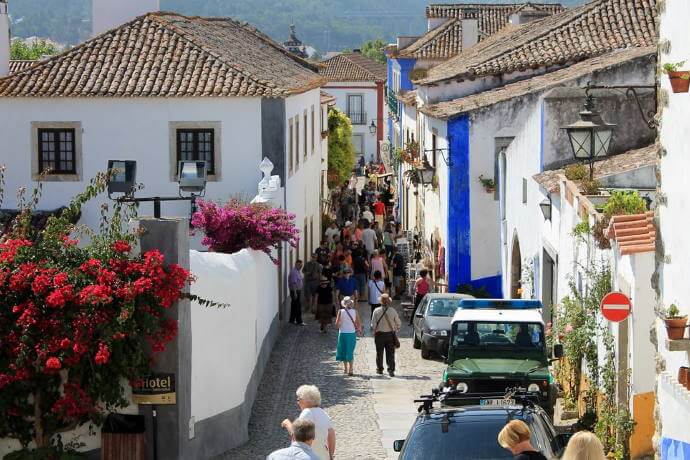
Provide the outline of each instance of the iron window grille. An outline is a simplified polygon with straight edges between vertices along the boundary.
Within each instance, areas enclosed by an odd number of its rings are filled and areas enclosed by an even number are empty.
[[[71,128],[52,129],[42,128],[38,130],[38,147],[39,173],[47,172],[49,174],[76,174],[76,158],[75,135],[75,129]]]
[[[206,161],[208,175],[215,175],[215,164],[214,160],[215,154],[214,140],[215,134],[213,129],[177,129],[177,161],[193,160],[198,161]]]

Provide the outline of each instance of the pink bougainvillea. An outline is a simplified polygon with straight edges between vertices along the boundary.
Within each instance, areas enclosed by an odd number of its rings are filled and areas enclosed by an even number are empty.
[[[234,253],[246,248],[263,251],[276,261],[271,255],[271,249],[279,247],[281,243],[286,242],[296,248],[299,240],[299,232],[293,222],[295,215],[279,208],[272,208],[264,204],[249,204],[234,200],[222,205],[209,201],[197,200],[198,210],[192,217],[192,226],[196,229],[203,231],[205,235],[201,243],[215,252]]]

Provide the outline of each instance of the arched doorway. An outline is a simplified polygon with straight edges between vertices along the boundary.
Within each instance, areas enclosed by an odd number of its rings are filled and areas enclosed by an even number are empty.
[[[521,260],[522,260],[521,255],[519,240],[516,233],[513,239],[511,258],[511,287],[510,285],[511,298],[516,299],[521,298],[521,292],[519,291],[521,287],[521,277],[522,273]]]

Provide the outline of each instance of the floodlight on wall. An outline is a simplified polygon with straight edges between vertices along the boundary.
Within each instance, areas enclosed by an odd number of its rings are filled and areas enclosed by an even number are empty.
[[[108,197],[112,200],[112,193],[122,193],[126,196],[133,194],[136,184],[136,161],[132,160],[108,160],[108,176],[107,189]]]
[[[178,162],[178,176],[179,192],[181,197],[183,192],[191,194],[191,197],[204,196],[207,179],[207,169],[205,161],[186,160]]]
[[[548,198],[544,200],[539,204],[541,211],[545,219],[550,221],[552,216],[552,204],[551,200]]]

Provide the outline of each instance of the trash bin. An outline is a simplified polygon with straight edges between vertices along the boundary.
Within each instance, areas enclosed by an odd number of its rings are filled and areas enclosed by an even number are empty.
[[[102,428],[101,433],[101,460],[146,460],[145,431],[145,417],[142,415],[120,414],[113,413],[108,415]]]

